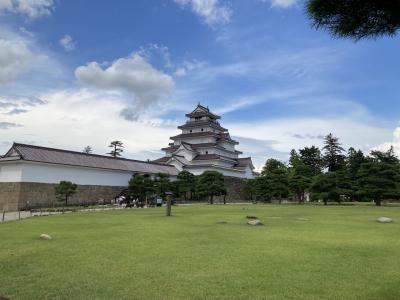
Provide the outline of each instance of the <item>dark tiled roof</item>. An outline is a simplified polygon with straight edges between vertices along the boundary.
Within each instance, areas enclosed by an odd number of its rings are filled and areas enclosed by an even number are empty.
[[[164,156],[166,157],[162,157],[158,159],[152,161],[152,162],[159,163],[165,163],[172,157],[168,157]]]
[[[210,126],[216,129],[218,129],[222,131],[227,131],[227,129],[222,127],[219,123],[211,121],[212,120],[207,120],[203,121],[198,121],[188,122],[183,125],[177,127],[180,129],[197,128],[197,127],[206,126]]]
[[[237,161],[237,165],[236,163],[235,168],[243,168],[248,167],[246,166],[250,164],[250,167],[253,168],[254,168],[253,164],[252,163],[251,157],[246,157],[248,158],[238,158]]]
[[[220,155],[216,154],[200,154],[202,155],[198,155],[193,159],[196,160],[213,160],[218,159],[227,160],[236,161],[236,159]]]
[[[220,159],[220,156],[216,154],[206,154],[202,155],[198,155],[193,159],[196,160],[211,160]]]
[[[209,131],[206,131],[202,132],[196,132],[194,133],[180,134],[169,138],[172,139],[176,139],[193,138],[199,137],[216,136],[219,134],[217,134]]]
[[[20,155],[20,159],[28,161],[75,166],[89,167],[96,168],[129,171],[141,173],[148,173],[152,174],[161,173],[165,173],[171,175],[177,175],[178,171],[174,166],[153,162],[149,162],[120,158],[115,158],[101,155],[87,154],[79,152],[58,149],[22,144],[15,143],[7,153],[11,153],[13,149]],[[0,162],[6,160],[7,157],[0,159]]]
[[[221,117],[211,112],[210,111],[208,107],[205,107],[199,104],[198,105],[191,113],[186,114],[187,117],[207,116],[208,116],[215,119],[219,119]]]

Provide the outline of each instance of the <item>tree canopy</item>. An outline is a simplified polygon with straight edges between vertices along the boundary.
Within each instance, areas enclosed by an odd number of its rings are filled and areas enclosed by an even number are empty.
[[[215,171],[206,171],[198,177],[196,188],[197,195],[203,196],[207,196],[209,199],[209,204],[213,204],[214,195],[215,196],[223,195],[227,193],[226,188],[224,182],[224,177],[222,173]]]
[[[120,157],[123,151],[124,151],[123,149],[124,147],[122,142],[117,140],[116,141],[112,141],[108,147],[109,147],[113,149],[108,153],[107,154],[115,158],[116,157]]]
[[[69,181],[60,181],[60,182],[55,188],[55,192],[56,198],[60,200],[61,201],[65,201],[65,205],[68,205],[68,200],[70,196],[74,195],[77,191],[77,185]]]
[[[311,20],[314,27],[328,30],[334,36],[350,38],[358,40],[365,38],[374,38],[385,35],[394,36],[400,28],[400,0],[308,0],[306,3],[307,12]]]

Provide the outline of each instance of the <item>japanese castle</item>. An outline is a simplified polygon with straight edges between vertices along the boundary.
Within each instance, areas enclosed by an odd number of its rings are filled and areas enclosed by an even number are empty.
[[[240,152],[234,148],[240,143],[232,139],[227,129],[221,126],[219,122],[220,116],[213,113],[208,108],[199,104],[191,113],[185,114],[188,119],[186,123],[178,127],[182,133],[169,138],[173,141],[165,148],[160,149],[165,152],[165,156],[154,161],[154,162],[163,163],[175,166],[179,171],[186,170],[196,175],[200,175],[205,171],[212,170],[220,172],[226,176],[242,178],[254,178],[256,174],[250,157],[244,158],[239,158]]]

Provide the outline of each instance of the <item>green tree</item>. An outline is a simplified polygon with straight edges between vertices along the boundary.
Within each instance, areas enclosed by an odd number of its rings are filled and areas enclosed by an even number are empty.
[[[107,154],[115,158],[116,157],[120,157],[122,152],[124,151],[123,149],[124,147],[122,142],[117,140],[116,141],[112,141],[108,147],[112,148],[112,150],[108,153]]]
[[[77,192],[77,185],[69,181],[60,181],[58,185],[56,185],[55,190],[55,192],[56,198],[60,200],[61,201],[65,201],[65,205],[67,206],[69,197],[73,195]]]
[[[296,151],[295,149],[292,149],[290,153],[289,162],[289,167],[294,167],[299,163],[301,163],[301,160],[299,155]]]
[[[352,187],[348,176],[346,171],[344,168],[334,172],[329,172],[318,175],[314,178],[310,188],[314,198],[322,199],[326,206],[328,201],[336,201],[339,205],[343,201],[350,198],[351,192],[352,192],[351,187]]]
[[[324,139],[324,148],[323,146],[324,154],[323,159],[325,164],[325,168],[326,166],[330,172],[338,170],[344,166],[345,158],[343,154],[344,149],[342,148],[338,138],[334,137],[330,132]]]
[[[196,176],[191,173],[185,170],[180,172],[177,176],[177,183],[180,194],[181,192],[184,196],[184,199],[187,200],[187,194],[190,193],[190,198],[191,200],[194,192],[195,192],[196,186]]]
[[[151,177],[147,174],[142,175],[138,174],[133,176],[132,177],[129,181],[128,185],[128,189],[129,195],[136,199],[143,201],[148,199],[146,198],[155,192],[155,187],[154,182]]]
[[[313,172],[310,167],[299,161],[294,166],[289,168],[289,172],[288,183],[289,189],[295,196],[300,204],[305,202],[305,195],[312,182]]]
[[[362,164],[358,172],[358,184],[360,189],[360,193],[374,200],[376,205],[380,206],[383,199],[390,198],[397,198],[399,195],[399,182],[400,178],[399,163],[397,158],[393,156],[393,149],[388,150],[387,152],[373,151],[367,162]]]
[[[170,179],[168,174],[160,173],[158,173],[155,177],[153,182],[154,184],[154,191],[160,196],[164,199],[166,198],[166,192],[171,191],[172,187]]]
[[[245,183],[245,188],[244,186],[245,192],[245,193],[248,197],[248,199],[253,200],[253,197],[257,195],[257,184],[256,179],[247,179]]]
[[[91,145],[90,147],[89,145],[85,147],[82,152],[87,154],[91,154],[93,151],[91,147]]]
[[[302,149],[299,150],[300,156],[299,158],[302,163],[309,168],[311,172],[311,176],[319,175],[322,171],[323,165],[324,165],[322,157],[321,152],[318,147],[312,146],[310,147],[306,147]]]
[[[361,150],[357,150],[357,151],[353,148],[349,148],[346,159],[346,171],[348,178],[350,186],[350,191],[349,196],[352,201],[355,200],[360,200],[359,193],[358,194],[359,189],[358,184],[358,172],[362,164],[366,162],[366,158]]]
[[[336,182],[336,172],[326,172],[328,173],[323,173],[314,177],[313,181],[311,185],[310,189],[312,193],[315,198],[323,200],[324,204],[327,205],[328,201],[338,201],[340,194]]]
[[[224,183],[224,179],[223,175],[219,172],[215,171],[206,171],[198,177],[196,188],[196,191],[199,196],[205,196],[209,198],[209,203],[213,205],[214,196],[217,196],[226,194],[226,188]]]
[[[287,197],[289,192],[288,185],[288,170],[285,164],[275,159],[268,159],[266,163],[263,168],[259,182],[261,190],[266,194],[263,195],[269,198],[274,197],[278,199],[279,203],[281,203],[283,197]]]
[[[306,6],[309,17],[312,21],[314,26],[319,29],[320,28],[328,30],[333,36],[348,37],[357,40],[365,38],[383,36],[383,35],[394,36],[400,28],[400,0],[307,0]]]

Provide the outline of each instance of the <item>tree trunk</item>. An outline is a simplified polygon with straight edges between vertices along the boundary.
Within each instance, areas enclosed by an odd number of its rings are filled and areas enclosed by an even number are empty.
[[[210,195],[210,204],[213,204],[213,195]]]
[[[186,202],[187,198],[187,194],[186,196],[187,192],[185,190],[184,195],[184,199]]]
[[[223,202],[225,205],[226,203],[226,195],[224,195]]]
[[[167,195],[166,198],[166,216],[171,216],[171,201],[172,203],[171,198],[172,196],[171,195]]]
[[[381,206],[381,199],[375,199],[375,202],[376,206]]]
[[[327,199],[325,199],[323,201],[325,206],[326,204],[327,206]]]
[[[68,202],[68,197],[66,194],[65,199],[65,206],[69,205],[67,204]]]
[[[282,202],[282,201],[281,197],[278,197],[278,203],[281,204]]]

